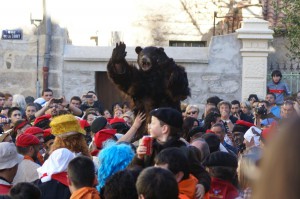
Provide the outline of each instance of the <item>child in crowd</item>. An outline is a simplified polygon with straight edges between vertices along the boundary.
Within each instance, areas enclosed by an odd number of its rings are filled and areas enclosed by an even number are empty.
[[[155,166],[167,169],[171,171],[174,175],[178,184],[179,192],[179,198],[182,199],[188,198],[189,199],[193,199],[195,198],[196,190],[196,186],[198,182],[198,180],[191,174],[190,173],[189,163],[188,159],[184,153],[183,152],[183,151],[178,148],[174,147],[170,147],[161,151],[156,157],[155,160]]]
[[[153,110],[150,112],[151,118],[151,122],[148,127],[150,135],[153,139],[152,150],[152,154],[146,156],[147,147],[143,145],[143,142],[140,142],[137,149],[137,153],[135,157],[133,162],[135,165],[139,165],[143,167],[152,166],[154,165],[154,159],[156,156],[162,149],[170,147],[181,147],[187,145],[182,141],[179,138],[183,122],[182,114],[178,111],[174,109],[170,108],[159,108]]]
[[[288,86],[285,82],[281,81],[282,79],[282,73],[278,70],[274,70],[271,75],[272,77],[272,81],[270,81],[267,85],[267,90],[269,93],[273,93],[276,95],[276,99],[275,103],[278,105],[282,105],[284,101],[284,97],[285,95],[287,96],[291,95],[291,91],[289,90]]]
[[[106,141],[104,148],[100,151],[99,156],[98,154],[100,166],[98,170],[98,180],[99,184],[97,187],[98,191],[102,194],[104,193],[106,180],[115,173],[119,171],[124,170],[129,164],[132,160],[134,156],[134,152],[132,148],[129,144],[123,143],[119,143],[119,144],[113,141],[108,141],[107,143]]]
[[[138,166],[143,168],[154,165],[154,160],[158,153],[164,149],[172,147],[180,148],[184,151],[188,153],[188,149],[186,143],[180,140],[180,134],[182,130],[183,118],[182,113],[172,108],[158,108],[150,111],[151,118],[151,122],[149,125],[149,133],[153,139],[152,148],[152,152],[150,155],[146,155],[147,147],[143,145],[143,142],[140,142],[135,156],[130,166]],[[210,179],[207,172],[203,169],[202,171],[201,163],[194,160],[193,156],[189,157],[189,162],[194,164],[198,166],[193,166],[193,169],[191,169],[191,173],[199,179],[199,183],[203,186],[201,190],[198,191],[198,196],[204,195],[205,191],[209,190]]]
[[[150,167],[148,168],[143,170],[139,176],[136,185],[138,196],[141,199],[178,199],[178,186],[175,178],[173,173],[165,169],[160,168],[156,167]]]
[[[93,199],[100,199],[100,197],[98,192],[94,187],[96,184],[95,167],[93,162],[90,158],[83,156],[79,156],[70,161],[70,162],[68,166],[68,182],[70,191],[72,194],[70,198],[71,199],[82,199],[86,198]]]

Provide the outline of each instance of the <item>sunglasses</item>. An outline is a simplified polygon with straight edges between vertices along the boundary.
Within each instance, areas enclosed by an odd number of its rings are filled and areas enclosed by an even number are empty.
[[[187,115],[196,114],[198,112],[196,111],[190,111],[192,112],[187,112]]]

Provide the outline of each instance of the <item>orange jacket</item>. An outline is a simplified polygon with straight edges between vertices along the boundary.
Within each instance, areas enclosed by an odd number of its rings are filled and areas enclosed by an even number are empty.
[[[71,199],[100,199],[99,193],[95,188],[91,187],[84,187],[82,188],[77,190],[73,193],[72,194],[70,198]]]
[[[197,178],[190,174],[188,179],[183,180],[178,183],[179,191],[179,198],[182,199],[194,199],[195,197],[196,190],[196,186],[198,182]]]

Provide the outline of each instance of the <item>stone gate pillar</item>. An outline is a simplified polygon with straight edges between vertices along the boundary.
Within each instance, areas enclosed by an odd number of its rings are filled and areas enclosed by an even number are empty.
[[[237,37],[242,40],[242,46],[241,50],[242,60],[242,101],[248,98],[249,94],[256,94],[260,97],[264,98],[266,94],[267,76],[267,59],[269,51],[269,40],[273,40],[273,31],[268,28],[268,22],[261,19],[254,18],[250,19],[245,19],[241,28],[236,31],[238,35]]]

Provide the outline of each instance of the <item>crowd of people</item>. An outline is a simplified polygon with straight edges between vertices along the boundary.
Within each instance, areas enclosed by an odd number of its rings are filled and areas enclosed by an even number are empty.
[[[204,110],[200,110],[198,105],[181,103],[181,110],[165,107],[160,107],[150,112],[151,122],[147,124],[148,136],[139,139],[135,136],[145,120],[145,112],[134,115],[131,105],[127,102],[114,104],[111,108],[103,107],[93,90],[81,96],[74,96],[69,100],[64,97],[57,98],[50,89],[43,90],[41,98],[34,99],[33,97],[0,92],[0,198],[57,199],[128,199],[209,199],[292,198],[298,198],[298,191],[296,187],[300,181],[297,167],[300,162],[297,151],[300,133],[297,132],[300,124],[300,92],[292,96],[286,84],[281,81],[282,77],[280,71],[274,71],[265,96],[261,99],[255,94],[250,94],[248,100],[240,102],[236,99],[230,102],[220,96],[212,96],[207,99]]]

